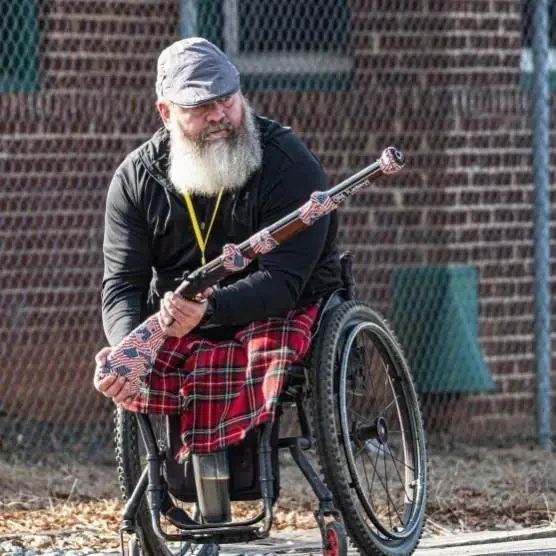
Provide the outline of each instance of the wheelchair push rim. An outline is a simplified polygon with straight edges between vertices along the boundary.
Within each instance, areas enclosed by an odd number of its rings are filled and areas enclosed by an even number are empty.
[[[383,328],[372,322],[359,322],[353,326],[347,335],[339,368],[339,382],[338,386],[340,427],[346,459],[353,486],[359,502],[373,525],[388,540],[404,540],[413,535],[422,522],[423,495],[425,489],[423,463],[425,458],[419,436],[421,427],[416,421],[418,416],[409,404],[418,403],[411,386],[395,364],[395,356],[389,348],[389,342],[385,341]],[[372,377],[369,393],[374,399],[376,409],[371,417],[365,416],[350,406],[350,385],[359,378],[352,373],[352,353],[362,352],[363,343],[370,341],[374,352],[379,354],[382,365],[374,365],[368,361],[369,369],[375,371],[381,367],[384,377]],[[354,374],[365,372],[360,367]],[[384,393],[383,402],[377,398]],[[357,403],[358,396],[351,393]]]

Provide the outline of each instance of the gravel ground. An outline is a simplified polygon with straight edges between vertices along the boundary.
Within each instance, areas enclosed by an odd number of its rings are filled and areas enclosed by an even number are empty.
[[[84,550],[82,551],[69,551],[67,552],[58,550],[42,552],[38,552],[33,550],[28,550],[8,541],[4,543],[0,543],[0,553],[3,556],[35,556],[40,553],[44,556],[96,556],[120,556],[120,552],[97,552]]]
[[[118,553],[119,545],[118,527],[121,504],[114,465],[85,465],[57,456],[32,466],[0,461],[0,554],[14,556],[74,556]],[[429,496],[425,537],[485,530],[515,530],[531,527],[556,526],[556,454],[522,446],[504,448],[452,445],[429,448]],[[282,490],[276,509],[276,519],[273,534],[312,529],[316,526],[312,513],[315,506],[315,497],[295,465],[285,457],[281,466]],[[237,510],[243,516],[246,509],[240,505]]]

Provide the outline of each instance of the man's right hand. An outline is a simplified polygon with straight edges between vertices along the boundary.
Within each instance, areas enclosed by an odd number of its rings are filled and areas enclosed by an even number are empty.
[[[105,396],[111,398],[117,404],[132,402],[135,397],[131,390],[129,381],[124,376],[110,375],[103,378],[99,378],[99,372],[105,364],[107,358],[111,351],[111,347],[104,347],[95,356],[96,367],[94,377],[94,387]]]

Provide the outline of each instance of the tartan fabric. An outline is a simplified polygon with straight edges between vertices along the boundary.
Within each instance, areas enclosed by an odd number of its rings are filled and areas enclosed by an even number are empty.
[[[309,349],[312,335],[312,328],[318,314],[318,304],[299,310],[292,310],[283,318],[275,317],[249,324],[234,334],[233,339],[215,342],[193,333],[181,338],[168,337],[158,354],[154,366],[135,401],[122,406],[129,411],[158,414],[180,414],[182,447],[177,457],[182,462],[192,453],[206,453],[218,450],[243,439],[249,430],[273,418],[279,396],[283,388],[287,369],[292,364],[302,359]]]

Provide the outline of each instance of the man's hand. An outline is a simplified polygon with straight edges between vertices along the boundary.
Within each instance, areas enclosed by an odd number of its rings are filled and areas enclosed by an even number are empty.
[[[95,357],[96,367],[94,377],[94,387],[105,396],[113,399],[114,402],[118,404],[132,402],[136,395],[131,392],[129,381],[123,376],[117,376],[109,375],[99,380],[99,371],[104,365],[108,356],[111,351],[111,347],[105,347],[98,352]]]
[[[187,300],[172,292],[167,292],[161,301],[161,305],[159,317],[159,322],[163,332],[169,336],[182,337],[186,335],[198,325],[204,316],[207,307],[206,298],[213,291],[210,288],[196,297],[196,301]]]

